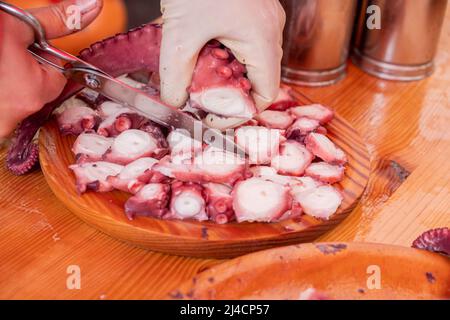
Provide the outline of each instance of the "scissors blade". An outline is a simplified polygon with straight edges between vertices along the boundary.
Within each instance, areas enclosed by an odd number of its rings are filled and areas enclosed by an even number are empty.
[[[242,157],[245,157],[245,151],[240,147],[234,143],[234,135],[226,134],[222,134],[219,130],[209,127],[202,122],[174,107],[163,103],[158,97],[132,87],[103,73],[88,69],[82,68],[70,68],[65,71],[65,75],[69,78],[83,85],[100,93],[106,97],[118,103],[122,104],[153,121],[163,126],[173,129],[183,129],[186,135],[201,142],[204,142],[214,147],[230,152],[236,153]]]

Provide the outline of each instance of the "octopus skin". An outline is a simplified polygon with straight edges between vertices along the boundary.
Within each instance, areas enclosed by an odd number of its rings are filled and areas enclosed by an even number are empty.
[[[227,49],[222,47],[217,41],[213,41],[204,47],[200,53],[196,68],[194,71],[191,85],[188,90],[190,97],[190,103],[192,107],[197,108],[216,115],[230,117],[251,119],[256,112],[256,108],[250,93],[251,87],[250,81],[244,76],[247,68],[238,62],[231,52]]]
[[[308,133],[315,132],[320,126],[321,128],[319,121],[317,120],[304,117],[299,117],[287,130],[286,135],[288,139],[293,139],[303,143],[305,138]]]
[[[84,193],[89,190],[97,192],[108,192],[114,190],[114,188],[108,180],[109,177],[113,176],[117,176],[123,170],[123,166],[117,164],[100,161],[90,163],[76,164],[69,167],[74,173],[76,177],[77,183],[77,190],[80,194]]]
[[[279,184],[259,178],[251,178],[246,180],[238,182],[232,192],[233,200],[233,208],[238,222],[242,222],[246,221],[251,222],[271,222],[276,221],[292,208],[292,198],[289,192],[289,188]]]
[[[344,165],[347,161],[347,157],[343,150],[338,147],[326,136],[322,134],[316,133],[309,133],[306,137],[304,141],[307,149],[314,155],[331,164]]]
[[[413,243],[412,246],[414,248],[440,253],[445,255],[450,256],[450,230],[447,226],[443,228],[438,228],[429,230],[420,235]]]
[[[295,107],[290,109],[289,110],[294,117],[299,118],[304,117],[316,120],[320,122],[320,124],[324,125],[332,120],[334,116],[334,112],[330,109],[322,105],[318,104],[311,104],[313,105],[308,105]]]
[[[130,220],[133,220],[136,215],[143,216],[161,218],[165,216],[168,212],[168,208],[167,208],[170,198],[170,187],[168,184],[156,183],[151,183],[144,186],[133,196],[129,198],[125,204],[125,213]]]
[[[302,176],[306,168],[310,165],[314,157],[310,151],[302,144],[296,141],[292,140],[288,140],[282,144],[281,143],[279,154],[273,157],[271,161],[271,166],[276,169],[277,172],[283,175],[298,176]]]
[[[96,111],[89,107],[86,103],[81,100],[77,99],[68,99],[62,106],[66,105],[63,111],[57,115],[57,120],[59,127],[61,133],[65,135],[78,135],[84,132],[89,131],[93,131],[99,122],[100,117]]]
[[[114,77],[144,71],[150,74],[159,73],[159,59],[162,30],[160,25],[148,24],[143,26],[93,44],[91,47],[80,52],[79,58],[95,66]],[[241,64],[231,55],[226,59],[213,48],[229,52],[216,44],[206,48],[199,58],[190,90],[194,96],[198,95],[196,102],[198,107],[208,109],[209,105],[203,107],[203,101],[216,101],[223,98],[230,99],[226,96],[231,92],[231,97],[245,103],[245,110],[251,110],[250,115],[255,109],[254,104],[249,94],[251,87],[250,82],[244,78],[245,67]],[[68,99],[82,90],[82,86],[69,80],[66,86],[58,98],[44,106],[41,110],[27,118],[19,125],[11,142],[7,158],[7,167],[15,174],[19,175],[27,173],[36,166],[38,157],[38,148],[33,139],[38,130],[50,117],[55,109]],[[218,70],[209,70],[208,65],[226,63],[225,67]],[[233,74],[230,78],[226,79],[227,72],[225,68],[230,68]],[[220,91],[222,85],[225,86],[225,94]],[[209,80],[214,88],[206,85]],[[154,83],[149,83],[150,88]]]
[[[205,198],[207,204],[206,209],[209,219],[219,224],[225,224],[234,220],[235,220],[235,216],[233,208],[233,198],[231,194],[233,189],[229,186],[222,184],[212,183],[208,183],[203,185]]]
[[[334,165],[324,162],[316,162],[311,164],[306,168],[305,173],[306,175],[315,179],[323,182],[333,184],[342,181],[344,177],[344,166]]]
[[[165,219],[190,220],[204,221],[208,220],[208,216],[206,212],[206,202],[203,196],[203,187],[196,183],[190,182],[184,183],[186,182],[174,181],[171,186],[171,193],[170,208],[168,214],[164,217]]]

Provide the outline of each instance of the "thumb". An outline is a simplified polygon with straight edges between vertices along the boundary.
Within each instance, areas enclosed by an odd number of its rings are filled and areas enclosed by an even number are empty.
[[[101,10],[103,5],[103,0],[66,0],[59,3],[46,7],[31,9],[28,11],[37,18],[45,30],[47,39],[52,39],[64,36],[81,30],[90,24],[97,17]],[[24,29],[24,33],[27,43],[32,43],[34,40],[34,35],[32,30],[28,27],[26,32]]]

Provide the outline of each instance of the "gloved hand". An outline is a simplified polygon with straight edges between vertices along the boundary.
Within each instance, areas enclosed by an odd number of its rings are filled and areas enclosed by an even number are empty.
[[[17,123],[40,109],[47,103],[55,99],[60,93],[66,83],[65,77],[52,67],[38,63],[26,49],[34,42],[34,33],[30,27],[16,18],[0,11],[0,124],[0,138],[4,138],[16,127]],[[90,24],[100,12],[103,4],[102,0],[67,0],[52,6],[29,10],[43,25],[48,39],[60,37],[77,31],[67,27],[67,17],[74,12],[65,10],[73,5],[77,5],[81,16],[80,24],[82,29]]]
[[[285,13],[278,0],[227,0],[223,1],[207,0],[161,0],[161,10],[163,14],[163,34],[160,61],[161,93],[162,98],[166,103],[177,106],[182,106],[187,98],[187,88],[190,84],[199,51],[209,40],[216,39],[231,50],[239,61],[246,65],[249,78],[253,86],[253,95],[259,111],[265,109],[277,96],[280,80],[280,67],[282,55],[282,34],[285,22]]]

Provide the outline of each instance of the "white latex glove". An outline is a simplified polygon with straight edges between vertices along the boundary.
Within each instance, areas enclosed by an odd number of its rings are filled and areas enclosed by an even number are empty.
[[[161,0],[161,9],[163,16],[163,34],[160,61],[161,93],[162,99],[167,103],[178,107],[183,105],[187,98],[187,89],[191,82],[192,74],[200,51],[209,40],[216,39],[231,50],[239,61],[246,65],[249,79],[253,86],[253,95],[258,109],[263,110],[274,100],[277,95],[280,82],[280,69],[282,54],[282,34],[285,22],[285,13],[278,0]]]

